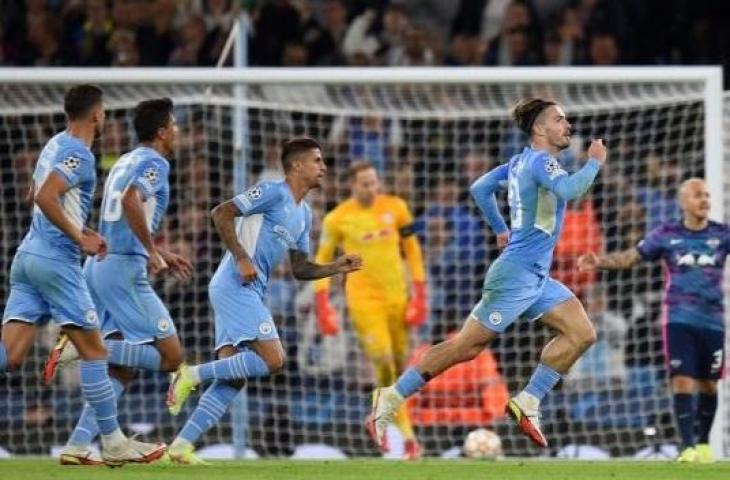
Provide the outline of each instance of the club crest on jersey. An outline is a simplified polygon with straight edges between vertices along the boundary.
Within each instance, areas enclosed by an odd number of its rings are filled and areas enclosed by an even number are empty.
[[[72,171],[77,169],[79,168],[81,163],[81,159],[77,157],[73,156],[69,156],[64,159],[62,163],[63,167],[68,171]]]
[[[500,324],[502,321],[502,316],[500,312],[496,311],[491,313],[490,314],[488,318],[488,319],[491,324],[496,325]]]
[[[157,326],[159,330],[163,332],[167,331],[171,327],[171,323],[169,319],[165,318],[161,318],[158,322]]]
[[[267,335],[271,334],[273,330],[273,326],[272,323],[267,321],[268,322],[264,322],[259,325],[259,332],[263,335]]]
[[[251,200],[253,201],[257,200],[261,197],[263,193],[261,187],[259,186],[255,186],[250,188],[246,191],[246,197]]]
[[[86,311],[85,315],[85,319],[88,324],[93,324],[91,325],[97,324],[98,320],[98,317],[96,311],[92,309]]]
[[[566,170],[563,170],[560,164],[556,158],[550,157],[545,164],[545,170],[551,180],[561,175],[567,174]]]

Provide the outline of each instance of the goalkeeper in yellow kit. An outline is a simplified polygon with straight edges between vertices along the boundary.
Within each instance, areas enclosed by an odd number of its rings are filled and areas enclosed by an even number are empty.
[[[379,179],[374,166],[366,160],[352,163],[349,173],[352,195],[325,216],[316,262],[330,261],[338,247],[347,254],[359,254],[362,258],[362,269],[348,276],[345,289],[348,312],[363,350],[374,366],[378,387],[393,384],[404,368],[407,357],[409,339],[408,328],[422,326],[427,317],[427,291],[421,249],[412,228],[413,218],[406,203],[400,198],[379,193]],[[339,330],[339,320],[336,312],[329,302],[329,278],[315,281],[315,307],[319,331],[324,335],[336,335]],[[405,440],[404,459],[420,458],[421,448],[415,437],[405,405],[399,411],[395,422]],[[370,432],[373,436],[372,421],[366,421]],[[409,269],[408,276],[404,270],[403,258]],[[387,451],[387,445],[383,445],[380,450]],[[411,286],[409,295],[408,278]]]

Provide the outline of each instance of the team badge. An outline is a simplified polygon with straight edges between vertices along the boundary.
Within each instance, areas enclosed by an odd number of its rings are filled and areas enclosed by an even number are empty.
[[[496,312],[492,312],[489,316],[489,322],[493,324],[493,325],[497,325],[501,323],[502,321],[502,316],[500,312],[494,311]]]
[[[261,197],[263,192],[262,191],[261,187],[257,186],[254,186],[247,190],[246,195],[249,199],[253,201],[257,200]]]
[[[88,324],[92,324],[93,325],[97,323],[98,321],[98,317],[96,311],[92,309],[86,311],[85,315],[85,319]]]
[[[159,330],[164,332],[168,330],[171,326],[171,324],[170,320],[166,318],[163,318],[159,320],[157,325],[158,329]]]
[[[259,325],[259,331],[262,335],[266,335],[270,334],[273,330],[273,326],[272,323],[267,321],[268,322],[264,322]]]
[[[720,239],[716,238],[711,238],[706,242],[708,246],[714,249],[715,249],[719,246],[720,242]]]

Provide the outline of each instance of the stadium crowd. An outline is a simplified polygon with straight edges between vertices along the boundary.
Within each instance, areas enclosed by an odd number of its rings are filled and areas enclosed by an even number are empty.
[[[718,64],[729,65],[730,35],[722,21],[730,16],[730,4],[708,0],[456,0],[452,1],[374,0],[28,0],[20,2],[1,0],[0,9],[0,65],[39,66],[208,66],[216,64],[230,30],[240,12],[247,12],[250,19],[249,64],[261,66],[298,66],[373,65],[396,66],[440,65],[462,66]]]

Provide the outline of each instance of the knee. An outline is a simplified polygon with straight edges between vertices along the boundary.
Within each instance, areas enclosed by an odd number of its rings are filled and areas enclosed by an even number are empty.
[[[19,370],[22,365],[24,358],[24,356],[13,352],[8,352],[6,370],[9,372],[13,372]]]
[[[699,380],[698,383],[698,389],[701,395],[716,395],[718,391],[717,381],[711,380]]]
[[[694,379],[688,376],[684,375],[677,375],[672,377],[671,381],[672,391],[675,394],[694,394],[696,385]]]
[[[586,350],[596,343],[597,339],[597,334],[595,329],[593,326],[589,326],[589,328],[583,329],[574,335],[574,342],[578,350],[582,352]]]

